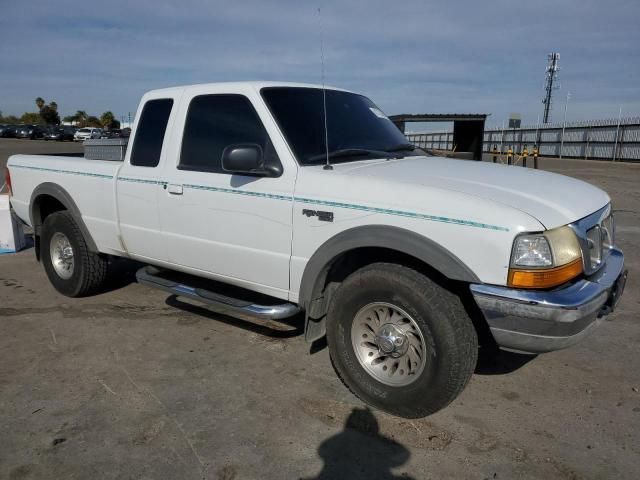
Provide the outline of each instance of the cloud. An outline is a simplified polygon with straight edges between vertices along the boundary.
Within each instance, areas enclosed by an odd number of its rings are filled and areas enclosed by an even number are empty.
[[[57,101],[64,115],[80,109],[95,113],[110,109],[120,115],[135,111],[140,96],[147,90],[165,86],[220,81],[256,79],[320,82],[320,25],[316,7],[322,7],[327,83],[366,93],[388,113],[449,112],[491,112],[491,122],[498,123],[512,111],[523,113],[525,122],[534,122],[541,111],[546,54],[552,50],[561,52],[561,89],[558,93],[553,118],[560,119],[565,92],[571,90],[569,118],[615,117],[621,105],[625,114],[640,114],[639,53],[640,33],[635,24],[640,12],[638,1],[542,0],[527,3],[508,1],[397,2],[381,1],[220,1],[184,0],[176,3],[147,0],[100,2],[55,1],[2,2],[0,22],[4,40],[0,45],[0,109],[9,114],[32,110],[35,96]]]

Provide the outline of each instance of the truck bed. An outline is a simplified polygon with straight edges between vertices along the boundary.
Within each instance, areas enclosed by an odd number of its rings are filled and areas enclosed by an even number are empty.
[[[122,163],[110,161],[90,160],[83,156],[65,155],[14,155],[9,158],[7,165],[11,174],[14,195],[12,199],[12,205],[17,215],[26,223],[32,226],[29,207],[34,189],[44,183],[49,182],[66,191],[77,206],[86,225],[103,251],[121,252],[122,248],[117,237],[115,192],[117,173]],[[81,177],[83,181],[76,181]]]

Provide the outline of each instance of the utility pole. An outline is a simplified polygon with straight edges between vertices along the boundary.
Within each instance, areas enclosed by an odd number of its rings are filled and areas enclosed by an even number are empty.
[[[545,97],[542,102],[544,105],[543,124],[549,123],[549,119],[552,102],[552,97],[553,91],[559,88],[556,84],[559,68],[559,64],[560,54],[555,52],[548,55],[548,62],[546,72]]]

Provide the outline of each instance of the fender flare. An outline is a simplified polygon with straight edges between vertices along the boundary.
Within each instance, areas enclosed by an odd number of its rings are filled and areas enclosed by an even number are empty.
[[[87,227],[82,218],[82,214],[69,193],[63,187],[51,182],[44,182],[36,187],[32,193],[30,200],[30,218],[34,231],[35,236],[39,237],[41,233],[40,210],[40,205],[36,201],[39,196],[43,195],[47,195],[52,197],[59,201],[72,216],[79,227],[87,244],[88,249],[92,252],[97,253],[99,252],[95,243]]]
[[[351,250],[364,247],[379,247],[397,251],[409,255],[422,261],[449,279],[470,283],[480,283],[478,277],[454,254],[432,240],[415,232],[394,226],[375,225],[356,227],[346,230],[329,239],[319,247],[306,264],[300,287],[298,304],[305,310],[305,337],[307,341],[313,341],[322,337],[325,332],[325,318],[313,319],[312,304],[318,281],[323,282],[334,259],[340,255]],[[322,305],[320,313],[326,313],[326,305]]]

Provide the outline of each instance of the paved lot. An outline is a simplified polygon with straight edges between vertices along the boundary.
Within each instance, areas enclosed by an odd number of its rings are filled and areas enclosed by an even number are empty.
[[[43,153],[50,154],[75,153],[83,151],[82,143],[66,141],[65,142],[21,139],[7,138],[0,138],[0,170],[4,170],[8,156],[19,153],[24,154],[39,154]]]
[[[293,324],[259,324],[232,319],[180,303],[164,294],[131,282],[131,275],[124,273],[108,293],[85,299],[68,299],[55,293],[30,251],[0,257],[0,478],[22,479],[35,478],[258,479],[425,478],[513,479],[640,478],[640,165],[542,160],[544,168],[585,179],[610,191],[618,212],[618,238],[627,255],[630,278],[620,309],[592,337],[570,349],[533,358],[512,354],[482,358],[469,386],[449,408],[427,419],[408,421],[369,411],[344,388],[333,372],[326,349],[312,352]],[[70,144],[0,140],[0,166],[7,152],[79,148]]]

